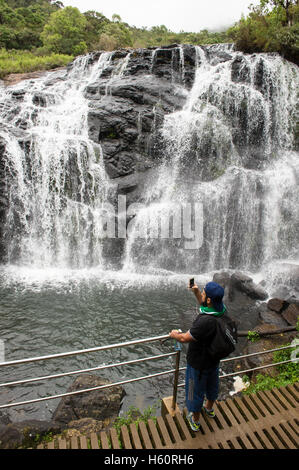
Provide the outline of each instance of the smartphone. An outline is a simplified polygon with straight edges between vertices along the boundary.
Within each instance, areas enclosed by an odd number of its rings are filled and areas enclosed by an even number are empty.
[[[191,289],[194,285],[194,278],[193,278],[189,280],[189,286]]]

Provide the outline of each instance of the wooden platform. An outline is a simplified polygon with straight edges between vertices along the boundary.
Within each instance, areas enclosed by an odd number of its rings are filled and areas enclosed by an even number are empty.
[[[109,431],[78,438],[74,437],[68,440],[60,438],[49,443],[39,445],[38,449],[44,448],[51,449],[205,449],[298,449],[299,445],[298,432],[299,410],[298,399],[299,383],[294,385],[241,397],[232,398],[217,402],[215,406],[216,418],[212,418],[202,415],[201,420],[202,430],[196,433],[190,430],[185,417],[186,411],[175,413],[173,417],[169,414],[157,417],[156,422],[150,418],[147,423],[131,424],[127,426],[122,426],[120,436],[118,436],[114,428]]]

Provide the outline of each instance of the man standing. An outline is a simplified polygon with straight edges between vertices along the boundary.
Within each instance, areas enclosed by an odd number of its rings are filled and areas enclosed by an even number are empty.
[[[221,316],[226,312],[226,308],[223,303],[224,289],[218,284],[214,282],[208,282],[201,293],[197,285],[195,285],[191,288],[195,295],[199,304],[199,314],[193,323],[189,331],[185,333],[181,333],[176,330],[172,330],[169,335],[173,338],[182,343],[189,343],[187,354],[187,366],[185,382],[186,405],[188,410],[188,419],[190,426],[193,431],[199,431],[200,427],[199,417],[202,407],[209,417],[215,417],[213,406],[218,396],[219,386],[219,360],[215,360],[208,354],[207,349],[213,338],[216,333],[216,324],[215,317]],[[205,406],[203,407],[205,396],[207,399]]]

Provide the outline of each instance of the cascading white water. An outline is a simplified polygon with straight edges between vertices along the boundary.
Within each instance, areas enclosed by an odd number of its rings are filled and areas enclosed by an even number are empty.
[[[106,198],[110,183],[105,171],[102,156],[101,146],[94,143],[89,139],[87,121],[88,103],[83,93],[86,86],[94,81],[110,63],[111,53],[103,53],[95,64],[89,65],[90,56],[79,57],[74,62],[66,75],[60,76],[50,87],[47,77],[23,83],[20,88],[23,98],[20,111],[15,118],[9,120],[8,132],[1,131],[0,135],[6,145],[6,172],[11,175],[9,189],[9,207],[6,224],[6,236],[8,253],[7,262],[14,262],[16,258],[20,264],[25,265],[66,267],[70,266],[83,267],[94,264],[101,264],[101,251],[102,245],[100,241],[102,228],[100,221],[101,204]],[[25,146],[22,150],[15,136],[9,131],[16,125],[16,120],[26,122]],[[18,87],[2,91],[1,102],[11,99],[11,93],[18,93]],[[1,122],[7,124],[8,117],[4,109],[1,116]],[[43,102],[35,104],[36,97]]]
[[[146,206],[135,216],[135,227],[131,228],[126,251],[124,269],[133,270],[165,269],[187,272],[204,272],[224,268],[238,268],[253,271],[274,259],[297,257],[299,211],[297,202],[299,195],[298,153],[293,151],[296,104],[299,78],[298,67],[285,61],[277,55],[262,54],[247,56],[230,50],[231,60],[214,64],[199,46],[197,50],[198,66],[194,84],[182,110],[166,116],[162,133],[165,144],[165,157],[156,184],[149,186],[146,198]],[[173,236],[171,240],[158,240],[151,235],[152,227],[157,227],[166,216],[176,208],[191,201],[201,203],[203,208],[203,242],[200,249],[188,250]],[[226,45],[214,46],[227,51]]]
[[[231,45],[218,45],[206,48],[195,47],[196,76],[192,88],[186,92],[186,101],[182,110],[166,115],[161,133],[163,144],[163,160],[154,183],[150,182],[143,195],[145,203],[130,224],[123,260],[124,272],[164,269],[180,272],[200,272],[223,268],[258,269],[262,264],[277,258],[289,258],[297,255],[298,187],[297,153],[293,150],[298,67],[285,61],[277,55],[246,55],[234,52]],[[110,97],[114,84],[120,83],[132,55],[128,53],[115,64],[111,63],[112,53],[103,53],[92,66],[89,55],[77,59],[67,71],[25,82],[20,86],[0,90],[1,139],[5,142],[5,170],[9,180],[7,187],[9,202],[4,236],[7,249],[7,261],[24,265],[70,267],[105,266],[103,255],[103,227],[101,216],[111,183],[105,171],[101,146],[88,137],[88,102],[84,95],[86,87],[98,79],[107,68],[111,68],[110,79],[106,80],[106,97]],[[202,228],[193,215],[193,226],[171,235],[161,234],[163,220],[167,222],[176,209],[181,208],[182,224],[190,203],[202,205]],[[183,85],[186,78],[183,46],[172,55],[178,63],[179,76],[175,78]],[[201,246],[187,246],[181,235],[194,234],[202,229]],[[136,125],[140,142],[142,133],[142,116],[139,111]],[[158,49],[152,52],[149,72],[153,72]],[[215,59],[215,53],[230,54],[224,61]],[[15,108],[6,105],[14,96]]]

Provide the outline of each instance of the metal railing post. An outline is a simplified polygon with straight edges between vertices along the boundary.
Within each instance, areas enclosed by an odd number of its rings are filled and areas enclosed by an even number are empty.
[[[172,405],[172,409],[175,410],[176,409],[177,397],[178,383],[179,375],[180,357],[182,348],[181,343],[180,343],[176,341],[175,345],[176,355],[176,361],[174,377],[173,394]]]

